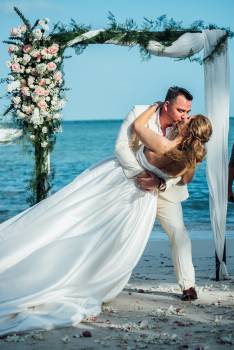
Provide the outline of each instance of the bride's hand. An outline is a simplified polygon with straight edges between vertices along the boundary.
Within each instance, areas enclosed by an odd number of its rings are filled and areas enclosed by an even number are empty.
[[[163,104],[163,102],[161,101],[155,101],[154,103],[150,105],[150,108],[153,107],[155,108],[155,113],[159,107],[160,108]]]
[[[155,190],[158,186],[160,182],[159,178],[154,174],[150,172],[146,171],[143,172],[137,176],[136,177],[136,185],[141,189],[147,191],[155,191]]]

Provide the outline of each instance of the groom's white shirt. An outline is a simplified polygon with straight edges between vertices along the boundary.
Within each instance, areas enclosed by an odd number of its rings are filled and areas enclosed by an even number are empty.
[[[123,169],[124,173],[128,178],[132,178],[140,173],[144,170],[138,162],[133,151],[130,146],[131,136],[131,125],[134,120],[145,110],[150,106],[148,105],[136,105],[129,113],[126,118],[122,125],[116,142],[115,149],[115,153],[118,160]],[[160,197],[172,202],[179,202],[184,200],[188,198],[188,194],[187,185],[180,186],[176,184],[180,181],[180,177],[167,180],[167,188],[165,192],[159,192]],[[161,129],[159,115],[159,109],[150,119],[148,123],[148,127],[152,130],[159,134],[163,134]]]

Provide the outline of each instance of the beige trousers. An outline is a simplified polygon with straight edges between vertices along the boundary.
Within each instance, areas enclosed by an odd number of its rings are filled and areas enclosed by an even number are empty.
[[[159,196],[157,204],[157,214],[156,216],[159,220],[162,227],[167,234],[170,240],[171,247],[172,253],[172,257],[176,274],[177,281],[182,290],[190,288],[195,286],[195,274],[194,267],[192,262],[192,258],[191,241],[186,229],[184,225],[183,217],[183,213],[182,209],[181,202],[175,203],[170,202],[164,199]]]

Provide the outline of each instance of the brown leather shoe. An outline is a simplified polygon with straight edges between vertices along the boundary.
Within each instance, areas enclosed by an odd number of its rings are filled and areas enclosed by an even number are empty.
[[[191,288],[184,290],[183,291],[183,295],[182,293],[181,300],[184,301],[189,301],[196,300],[198,298],[197,295],[196,291],[194,287],[191,287]]]

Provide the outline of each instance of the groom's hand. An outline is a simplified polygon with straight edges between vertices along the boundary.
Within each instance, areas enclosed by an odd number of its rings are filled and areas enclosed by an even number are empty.
[[[160,179],[154,174],[148,171],[145,171],[143,172],[137,176],[136,177],[136,183],[139,188],[146,191],[153,191],[158,187],[160,183]]]

